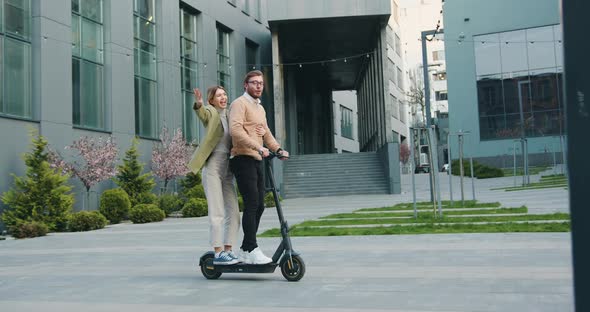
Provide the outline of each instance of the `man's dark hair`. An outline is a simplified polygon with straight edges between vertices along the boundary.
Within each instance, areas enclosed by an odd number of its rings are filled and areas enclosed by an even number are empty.
[[[242,83],[248,83],[249,79],[256,76],[263,76],[263,73],[259,70],[253,70],[249,72],[245,75],[244,82]]]

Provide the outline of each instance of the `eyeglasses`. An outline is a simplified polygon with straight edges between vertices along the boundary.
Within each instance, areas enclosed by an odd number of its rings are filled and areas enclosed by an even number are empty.
[[[256,86],[263,86],[264,84],[264,82],[260,81],[248,81],[248,83],[253,85]]]

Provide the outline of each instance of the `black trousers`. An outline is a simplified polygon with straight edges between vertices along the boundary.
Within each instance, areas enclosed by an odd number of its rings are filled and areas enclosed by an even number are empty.
[[[244,235],[243,242],[241,248],[245,251],[249,252],[258,247],[256,237],[261,217],[264,211],[265,183],[262,166],[262,161],[260,161],[248,156],[236,156],[230,160],[230,169],[235,176],[239,191],[244,199],[244,209],[242,219],[242,224]]]

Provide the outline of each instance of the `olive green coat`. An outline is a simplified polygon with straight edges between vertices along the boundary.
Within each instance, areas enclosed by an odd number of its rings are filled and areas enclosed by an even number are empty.
[[[198,117],[203,123],[206,130],[206,134],[202,141],[194,152],[188,165],[189,169],[194,173],[196,173],[202,168],[214,149],[220,141],[224,134],[224,132],[219,113],[216,108],[210,105],[203,105],[198,109],[196,109],[196,105],[192,106],[195,110]]]

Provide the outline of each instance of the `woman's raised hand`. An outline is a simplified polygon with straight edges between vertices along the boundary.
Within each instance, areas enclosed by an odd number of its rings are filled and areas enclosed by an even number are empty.
[[[203,100],[201,91],[197,88],[194,88],[194,96],[196,107],[197,109],[201,107],[203,104]]]

